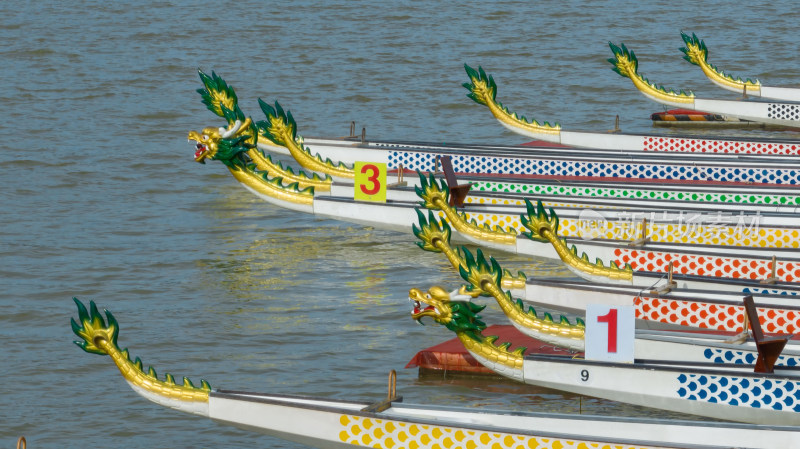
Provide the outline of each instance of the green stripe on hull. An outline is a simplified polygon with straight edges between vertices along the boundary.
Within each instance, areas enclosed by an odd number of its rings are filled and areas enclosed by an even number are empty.
[[[599,187],[586,187],[528,184],[506,183],[475,181],[473,185],[473,190],[490,192],[499,192],[540,195],[571,195],[585,197],[626,198],[677,201],[691,201],[775,205],[800,205],[800,196],[794,196],[730,193],[668,191],[662,190],[647,190]]]

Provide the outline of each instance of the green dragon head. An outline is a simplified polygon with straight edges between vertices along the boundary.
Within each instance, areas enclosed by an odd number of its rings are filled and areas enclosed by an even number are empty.
[[[436,322],[443,325],[453,332],[464,333],[477,340],[482,338],[480,333],[487,327],[477,314],[484,309],[485,305],[478,305],[469,301],[471,297],[460,291],[450,293],[440,287],[434,286],[427,292],[423,292],[415,287],[409,291],[409,298],[414,304],[412,318],[421,324],[424,317],[430,317]]]
[[[467,292],[476,292],[484,296],[490,296],[493,289],[499,292],[502,292],[501,283],[503,275],[503,271],[498,262],[491,256],[488,262],[484,256],[482,250],[478,247],[475,258],[467,248],[462,247],[461,251],[463,255],[463,262],[459,267],[459,272],[462,278],[470,284],[467,288]],[[510,298],[510,293],[505,294]]]
[[[707,62],[708,55],[708,51],[705,43],[694,34],[690,36],[683,32],[681,32],[681,36],[685,44],[685,47],[679,48],[684,55],[683,59],[695,65],[699,65],[703,62]]]
[[[244,122],[236,121],[229,129],[209,127],[204,128],[202,132],[190,131],[188,137],[189,141],[194,141],[196,146],[195,161],[204,164],[206,159],[218,160],[227,165],[231,165],[239,163],[242,155],[256,146],[249,142],[253,142],[252,123],[248,117]]]
[[[78,322],[71,318],[71,326],[73,331],[81,340],[73,342],[88,353],[110,356],[128,382],[150,392],[173,399],[192,401],[208,401],[208,394],[211,389],[210,383],[201,379],[201,385],[197,387],[187,378],[183,377],[183,385],[176,384],[174,376],[167,373],[164,380],[159,380],[153,366],[144,371],[142,361],[137,357],[134,362],[130,360],[129,351],[120,349],[117,342],[119,331],[119,326],[112,313],[105,309],[106,322],[92,300],[88,311],[83,303],[76,298],[73,298],[79,313]]]
[[[238,98],[233,88],[229,86],[225,81],[214,72],[209,76],[198,69],[199,76],[205,88],[197,89],[197,91],[201,96],[203,102],[211,112],[220,117],[225,118],[229,125],[237,120],[243,121],[245,117],[238,105]]]
[[[736,85],[745,85],[756,88],[760,87],[761,83],[758,79],[754,80],[748,78],[744,80],[740,77],[734,77],[725,73],[712,64],[708,63],[708,50],[704,41],[698,38],[694,32],[691,36],[681,31],[681,36],[686,46],[679,49],[684,55],[683,59],[694,65],[701,67],[705,67],[714,74],[707,74],[714,79],[719,79],[726,84],[730,83]]]
[[[420,179],[420,185],[415,187],[415,192],[421,199],[420,206],[430,209],[438,209],[443,204],[448,206],[450,192],[445,180],[437,181],[433,174],[426,175],[418,172]]]
[[[423,250],[434,252],[442,252],[440,244],[444,244],[449,246],[451,235],[451,229],[447,222],[443,220],[440,222],[435,217],[432,211],[428,210],[428,219],[419,209],[415,209],[417,213],[420,226],[419,228],[413,223],[412,228],[413,234],[420,240],[415,243]]]
[[[487,75],[480,65],[477,70],[464,63],[465,70],[471,82],[462,84],[470,93],[466,96],[479,104],[484,105],[488,105],[490,101],[496,101],[497,86],[491,75]]]
[[[533,240],[547,243],[548,239],[543,236],[543,232],[549,231],[556,235],[558,234],[559,224],[559,219],[554,210],[550,207],[549,215],[540,199],[535,207],[527,198],[525,200],[527,211],[527,216],[522,214],[521,219],[522,223],[530,232],[522,234]]]
[[[674,100],[679,99],[689,101],[694,99],[694,93],[681,90],[678,94],[673,90],[668,90],[649,81],[638,73],[638,59],[633,51],[627,49],[624,43],[618,46],[609,41],[609,46],[615,56],[606,60],[614,66],[613,71],[624,77],[630,78],[634,83],[638,87],[642,88],[646,87],[648,91],[656,93],[659,97],[663,96]],[[641,83],[641,87],[637,84],[637,80]]]
[[[101,339],[111,344],[116,347],[119,330],[119,326],[113,315],[107,310],[104,311],[109,324],[107,324],[95,305],[94,301],[90,301],[90,307],[88,311],[82,302],[76,298],[72,298],[78,307],[80,325],[72,317],[71,322],[72,329],[75,334],[83,340],[73,342],[88,353],[106,355],[107,353],[100,343]]]
[[[196,143],[195,162],[204,163],[206,159],[219,160],[227,165],[238,163],[240,154],[254,148],[257,143],[257,133],[251,119],[245,117],[238,105],[238,99],[233,88],[214,72],[209,76],[201,71],[198,71],[204,87],[196,91],[201,95],[203,102],[211,112],[225,119],[229,125],[225,128],[219,127],[205,127],[202,132],[190,131],[188,139]]]
[[[256,122],[260,135],[272,141],[277,145],[286,146],[288,142],[294,142],[297,138],[297,124],[290,111],[286,112],[276,100],[274,108],[262,100],[258,99],[259,105],[268,120]]]

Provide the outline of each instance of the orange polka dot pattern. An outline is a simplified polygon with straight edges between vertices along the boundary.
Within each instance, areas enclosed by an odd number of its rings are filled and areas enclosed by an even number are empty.
[[[673,273],[682,274],[728,278],[758,280],[768,279],[772,274],[772,260],[753,259],[742,256],[738,257],[721,257],[670,253],[622,248],[616,248],[614,252],[615,260],[619,265],[630,264],[634,271],[666,272],[671,261],[673,265]],[[788,282],[797,282],[800,278],[800,264],[777,260],[776,265],[775,276],[779,281]]]
[[[665,298],[641,297],[635,297],[634,302],[636,318],[652,321],[724,331],[741,332],[744,314],[744,307],[732,305],[710,303],[701,301],[681,300]],[[763,331],[769,333],[793,334],[800,331],[800,311],[775,308],[757,308],[759,318]]]

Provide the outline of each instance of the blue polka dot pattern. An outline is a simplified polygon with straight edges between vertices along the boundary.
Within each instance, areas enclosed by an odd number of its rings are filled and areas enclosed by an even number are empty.
[[[696,181],[717,181],[763,183],[794,185],[800,183],[800,170],[773,168],[750,168],[706,167],[660,164],[584,161],[494,157],[477,155],[454,155],[452,159],[453,167],[456,172],[471,173],[565,176],[612,177],[635,179],[666,179]],[[397,168],[401,163],[406,169],[433,172],[437,154],[432,152],[404,151],[392,148],[389,152],[388,168]]]
[[[691,400],[755,408],[769,408],[780,411],[800,411],[800,381],[789,380],[709,375],[697,374],[680,374],[677,379],[679,381],[678,396]]]
[[[780,295],[787,296],[797,296],[799,292],[791,291],[780,290],[761,288],[753,288],[749,287],[743,289],[743,293],[754,294]]]
[[[704,355],[706,359],[715,363],[751,364],[755,363],[757,357],[757,353],[749,352],[708,348],[704,349]],[[784,366],[796,366],[800,365],[800,357],[787,356],[783,355],[778,358],[776,364]]]

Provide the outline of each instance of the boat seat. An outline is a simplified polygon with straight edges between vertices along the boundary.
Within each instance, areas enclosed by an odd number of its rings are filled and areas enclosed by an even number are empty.
[[[452,156],[441,156],[440,160],[443,172],[450,192],[449,199],[449,206],[462,207],[472,185],[472,183],[463,184],[459,184],[452,166]]]
[[[757,311],[752,294],[743,299],[745,309],[756,345],[758,353],[758,357],[756,361],[754,372],[763,373],[770,373],[774,372],[774,365],[791,336],[783,336],[769,337],[765,336],[762,330]]]

